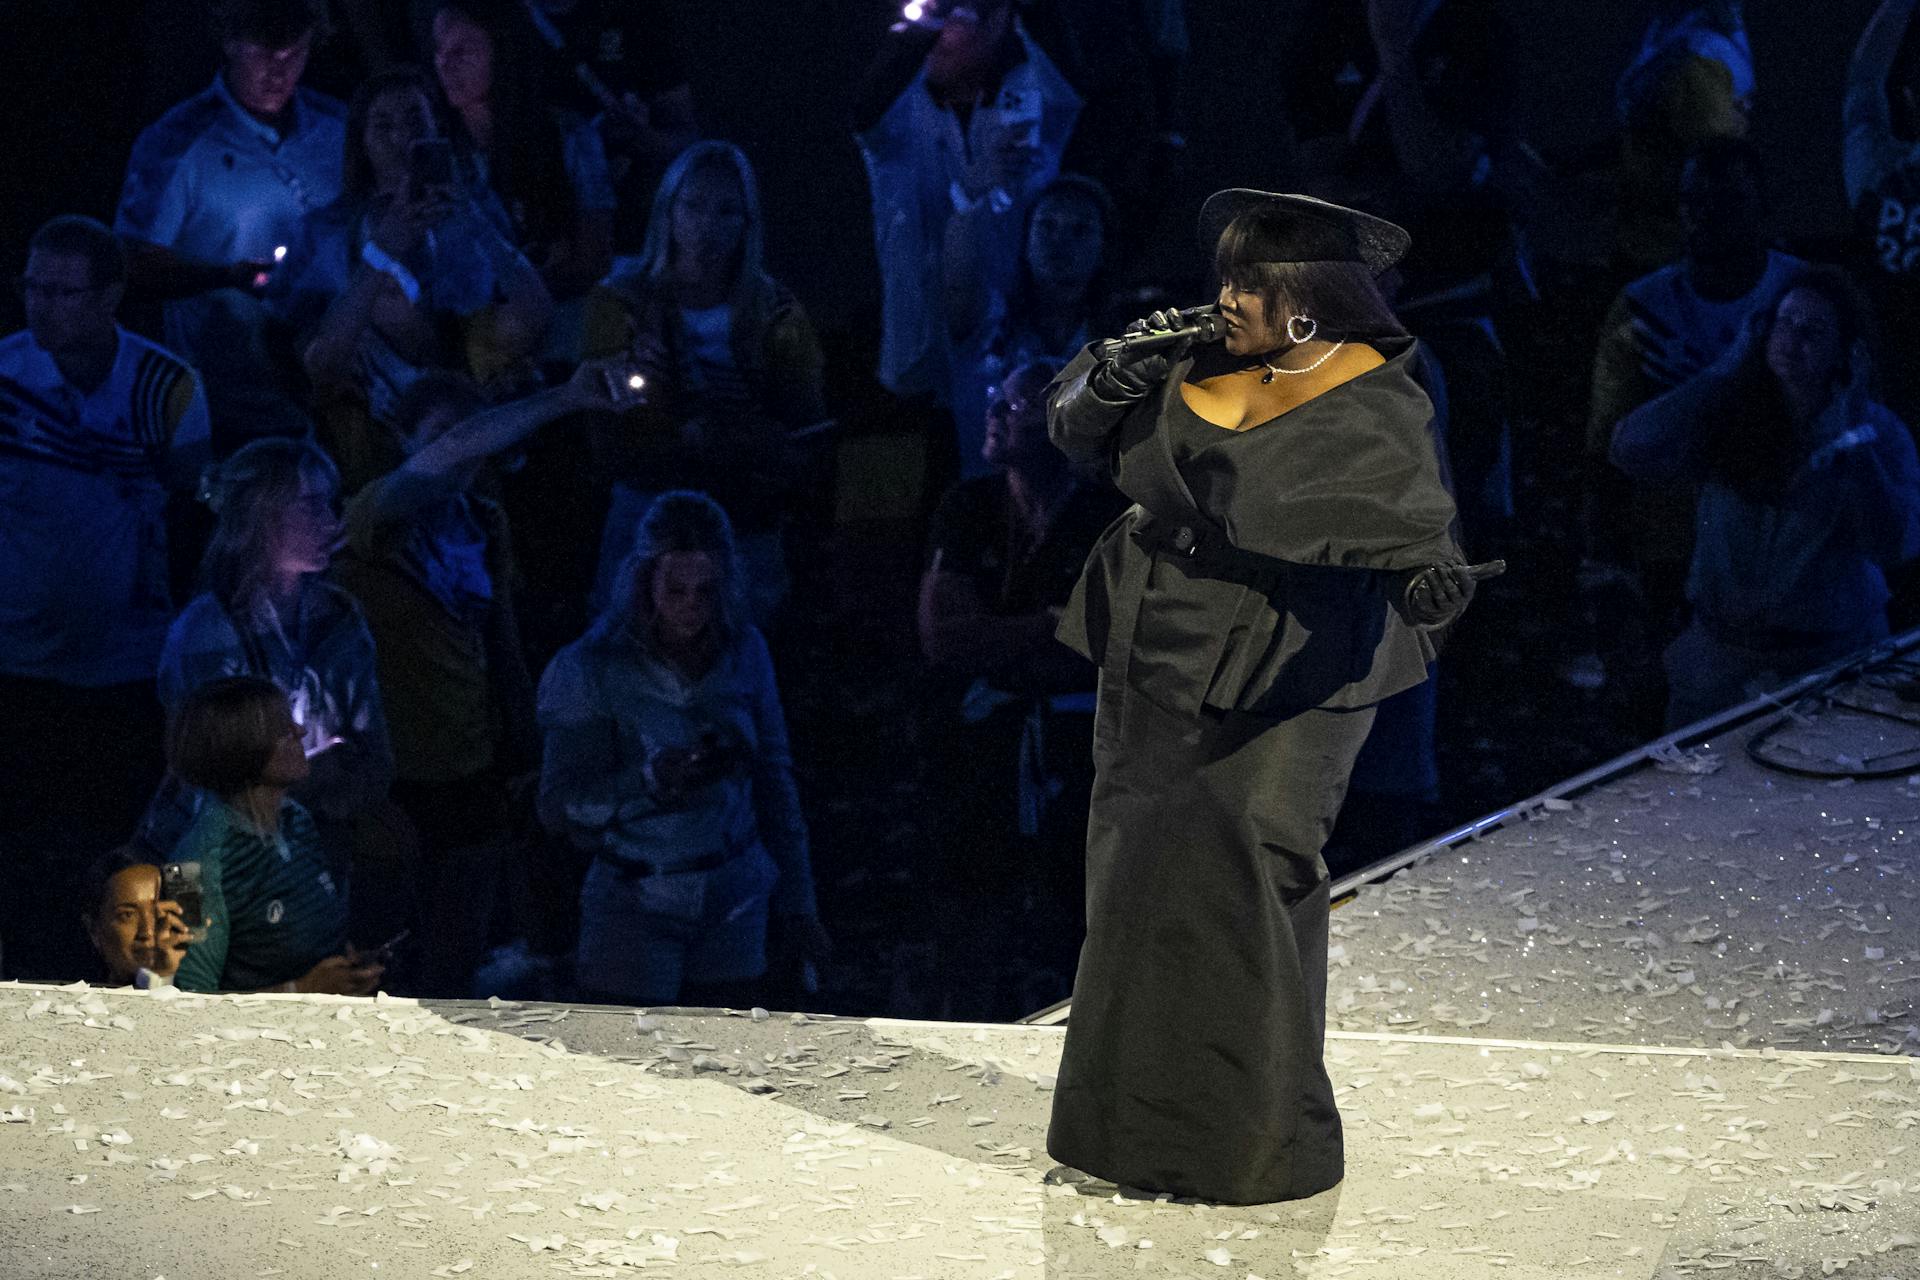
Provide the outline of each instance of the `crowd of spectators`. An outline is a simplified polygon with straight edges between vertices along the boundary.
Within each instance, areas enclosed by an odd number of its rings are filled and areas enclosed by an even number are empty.
[[[149,123],[130,149],[117,206],[63,212],[16,249],[26,328],[0,341],[0,832],[17,900],[0,918],[0,975],[249,989],[463,996],[501,988],[488,949],[518,939],[539,992],[636,1003],[751,1003],[816,991],[837,903],[814,882],[805,733],[788,734],[785,640],[846,602],[820,585],[823,538],[877,501],[847,399],[829,378],[827,342],[769,249],[784,218],[742,147],[707,135],[664,9],[640,0],[208,0],[214,81]],[[1882,0],[1828,102],[1845,139],[1831,166],[1854,215],[1845,233],[1783,244],[1770,216],[1775,177],[1750,125],[1766,94],[1739,0],[1657,0],[1618,79],[1610,141],[1572,156],[1543,152],[1516,124],[1512,36],[1493,0],[1369,0],[1292,19],[1283,172],[1244,179],[1371,209],[1410,228],[1415,251],[1380,284],[1415,337],[1470,555],[1507,557],[1567,613],[1564,649],[1536,655],[1571,696],[1615,699],[1646,736],[1705,716],[1920,618],[1920,471],[1912,439],[1920,379],[1905,343],[1920,307],[1920,61],[1911,0]],[[905,505],[921,572],[893,607],[918,642],[916,689],[899,704],[926,797],[915,873],[942,908],[898,928],[922,936],[950,977],[937,1012],[992,1018],[1067,991],[1077,950],[1094,673],[1052,638],[1088,547],[1124,504],[1097,464],[1071,463],[1046,440],[1046,386],[1085,345],[1160,307],[1205,301],[1215,284],[1152,245],[1195,160],[1181,119],[1189,36],[1182,0],[918,0],[893,16],[846,119],[867,176],[881,298],[865,372],[891,430],[917,440]],[[1346,838],[1378,850],[1419,837],[1439,798],[1435,729],[1449,714],[1432,681],[1383,708],[1355,776]],[[1030,974],[1015,994],[955,978],[984,938],[1022,934]],[[1440,661],[1476,662],[1472,624]]]

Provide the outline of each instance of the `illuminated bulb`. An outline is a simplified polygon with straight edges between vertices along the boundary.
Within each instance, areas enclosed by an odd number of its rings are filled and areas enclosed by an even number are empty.
[[[627,379],[627,385],[629,389],[636,391],[640,390],[644,385],[644,379],[639,373],[629,375]]]
[[[279,245],[274,248],[273,253],[273,258],[276,263],[283,261],[286,256],[288,251],[288,247],[284,245]]]
[[[917,22],[924,16],[924,7],[920,0],[911,0],[903,9],[903,17],[910,22]]]

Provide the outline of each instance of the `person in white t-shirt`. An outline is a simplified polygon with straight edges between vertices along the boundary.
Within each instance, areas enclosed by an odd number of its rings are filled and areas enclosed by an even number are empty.
[[[883,286],[880,382],[901,397],[928,395],[945,408],[950,386],[951,353],[947,335],[943,250],[949,218],[984,208],[1014,215],[997,251],[1011,259],[1020,251],[1018,233],[1026,206],[1060,171],[1061,158],[1082,107],[1082,99],[1027,28],[1012,0],[925,0],[908,7],[914,16],[894,27],[856,98],[855,131],[871,187],[876,252]]]
[[[171,612],[165,514],[170,491],[190,488],[209,442],[207,407],[197,375],[180,357],[119,327],[114,318],[125,288],[126,259],[112,231],[93,219],[68,216],[50,221],[32,237],[21,287],[29,327],[0,341],[0,701],[7,727],[0,740],[0,843],[19,845],[13,855],[51,860],[45,874],[21,874],[16,891],[28,898],[72,888],[89,859],[125,838],[160,772],[160,727],[153,678]],[[40,932],[52,914],[16,905],[0,921],[9,975],[78,976],[86,953],[67,928]]]
[[[325,7],[316,0],[226,0],[215,10],[215,28],[226,62],[210,87],[177,105],[138,137],[130,158],[114,226],[132,252],[136,288],[166,299],[166,341],[194,363],[207,380],[221,456],[261,435],[299,435],[310,429],[281,369],[286,362],[260,294],[289,251],[306,216],[332,203],[340,192],[345,110],[338,101],[298,86],[312,48],[327,33]]]

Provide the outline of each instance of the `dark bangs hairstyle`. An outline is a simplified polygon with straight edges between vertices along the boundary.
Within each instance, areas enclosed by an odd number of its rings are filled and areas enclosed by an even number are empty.
[[[178,780],[227,800],[260,780],[282,739],[290,705],[284,692],[271,681],[252,675],[221,677],[202,684],[190,693],[168,727],[167,764]]]
[[[1710,473],[1749,501],[1775,506],[1784,498],[1788,482],[1811,453],[1810,444],[1797,429],[1778,381],[1767,363],[1767,346],[1783,301],[1797,290],[1812,290],[1829,300],[1838,316],[1840,356],[1835,390],[1858,378],[1873,396],[1876,335],[1871,304],[1843,269],[1828,265],[1811,265],[1795,271],[1755,314],[1749,347],[1733,372],[1730,397],[1705,438],[1705,457]],[[1864,370],[1853,367],[1858,358],[1867,361]]]
[[[1316,337],[1355,341],[1408,336],[1368,266],[1358,261],[1276,261],[1276,246],[1286,244],[1293,235],[1285,224],[1292,219],[1267,212],[1250,212],[1235,218],[1223,231],[1215,251],[1214,270],[1219,281],[1262,298],[1270,325],[1280,329],[1291,315],[1311,318],[1318,326]]]

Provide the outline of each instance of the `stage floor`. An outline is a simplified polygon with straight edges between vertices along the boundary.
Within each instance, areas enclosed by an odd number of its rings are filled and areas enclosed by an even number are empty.
[[[1328,1056],[1347,1130],[1348,1178],[1337,1190],[1298,1204],[1242,1209],[1128,1199],[1108,1185],[1050,1185],[1044,1135],[1063,1029],[561,1007],[0,987],[0,1227],[6,1276],[145,1280],[682,1275],[750,1280],[1035,1277],[1736,1277],[1920,1277],[1920,1041],[1911,1007],[1920,970],[1920,788],[1903,779],[1842,785],[1762,770],[1744,758],[1746,727],[1694,754],[1643,768],[1368,887],[1336,911]],[[1828,716],[1793,728],[1805,747],[1861,759],[1902,726]]]

